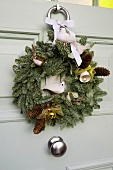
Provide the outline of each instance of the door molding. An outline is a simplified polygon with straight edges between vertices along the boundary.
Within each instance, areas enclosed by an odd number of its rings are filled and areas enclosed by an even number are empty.
[[[90,162],[91,163],[86,163],[73,165],[67,166],[66,170],[113,170],[113,158],[109,158],[109,159],[102,160]]]

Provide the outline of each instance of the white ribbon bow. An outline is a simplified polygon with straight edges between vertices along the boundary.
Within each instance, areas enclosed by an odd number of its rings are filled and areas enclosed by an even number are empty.
[[[73,27],[75,24],[74,20],[66,20],[61,22],[61,21],[56,20],[46,17],[45,22],[48,24],[53,26],[54,34],[54,39],[53,44],[55,44],[55,40],[57,39],[57,35],[60,29],[60,27]],[[75,35],[72,31],[68,30],[69,31],[71,35],[75,36]]]
[[[45,22],[48,24],[53,26],[54,34],[54,39],[53,43],[54,45],[57,38],[58,38],[58,34],[60,30],[60,27],[63,27],[67,29],[71,36],[74,37],[74,44],[72,43],[70,43],[72,52],[76,61],[78,66],[80,66],[82,62],[82,60],[78,51],[77,52],[77,44],[76,40],[75,33],[71,31],[68,29],[66,28],[68,27],[73,27],[75,24],[74,20],[66,20],[61,22],[61,21],[56,20],[46,17]],[[75,43],[76,45],[76,46],[74,45]]]

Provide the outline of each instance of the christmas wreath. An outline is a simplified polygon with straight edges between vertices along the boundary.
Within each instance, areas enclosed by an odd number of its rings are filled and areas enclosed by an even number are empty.
[[[79,47],[84,47],[82,52],[79,53],[82,60],[82,63],[78,66],[73,54],[70,43],[66,43],[57,38],[54,45],[52,44],[54,37],[54,31],[50,30],[48,33],[49,42],[37,41],[36,45],[32,45],[32,47],[25,47],[26,54],[22,56],[15,60],[16,65],[13,65],[13,69],[15,73],[15,76],[13,90],[13,102],[21,108],[21,113],[25,114],[28,120],[35,123],[34,129],[33,130],[34,134],[37,134],[44,130],[46,125],[54,126],[57,122],[61,128],[68,127],[74,127],[78,121],[84,122],[84,118],[87,116],[91,116],[94,109],[99,109],[100,107],[99,102],[103,101],[102,97],[107,93],[99,88],[99,84],[104,80],[99,76],[108,76],[111,72],[105,68],[101,67],[97,67],[97,63],[93,59],[94,53],[90,48],[95,44],[90,44],[89,47],[86,47],[87,43],[87,37],[83,37],[77,42]],[[49,78],[54,80],[55,77],[59,77],[58,82],[54,81],[49,83]]]

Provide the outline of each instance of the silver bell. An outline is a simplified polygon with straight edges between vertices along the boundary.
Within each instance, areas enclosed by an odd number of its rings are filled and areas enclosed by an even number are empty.
[[[50,139],[48,142],[48,147],[52,155],[56,157],[60,157],[64,155],[67,149],[67,147],[62,138],[58,136],[54,136],[51,138]]]

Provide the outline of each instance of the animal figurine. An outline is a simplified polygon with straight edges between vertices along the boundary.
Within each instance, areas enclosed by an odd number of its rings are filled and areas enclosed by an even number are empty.
[[[87,45],[84,46],[76,42],[76,40],[75,36],[70,34],[66,32],[66,28],[65,27],[61,27],[58,33],[57,34],[57,39],[65,43],[70,43],[71,47],[71,50],[73,54],[78,65],[79,67],[81,65],[82,61],[81,56],[80,58],[80,54],[82,54],[86,49],[90,49],[90,47],[91,46]]]
[[[48,90],[54,93],[60,94],[64,92],[64,88],[65,84],[63,80],[62,82],[61,82],[57,84],[58,83],[55,84],[53,83],[50,85],[45,86],[43,89]]]

